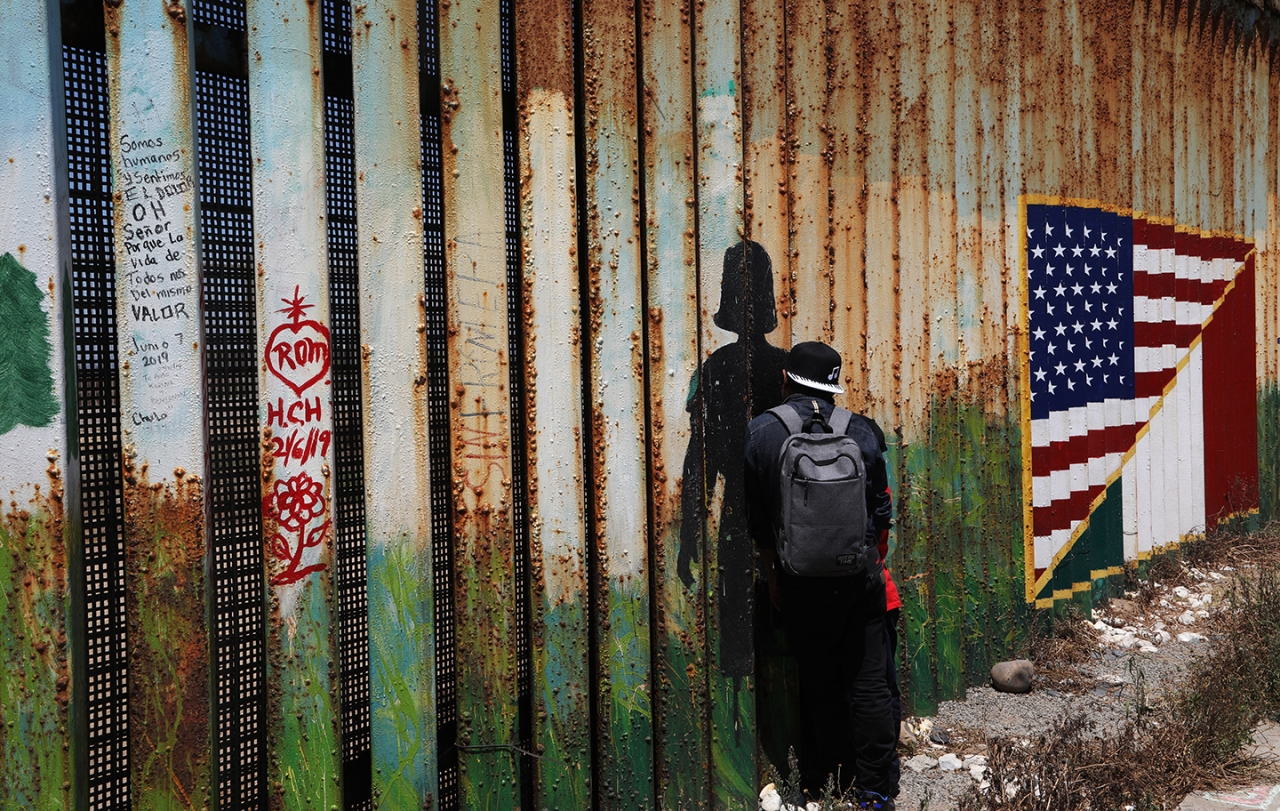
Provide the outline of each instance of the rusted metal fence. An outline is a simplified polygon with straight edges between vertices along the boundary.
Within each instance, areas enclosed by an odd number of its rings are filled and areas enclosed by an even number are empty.
[[[1280,232],[1280,12],[1238,0],[948,3],[937,0],[424,3],[408,0],[0,0],[0,745],[0,806],[24,809],[752,808],[761,772],[794,742],[794,664],[759,585],[740,477],[745,423],[778,400],[785,348],[808,338],[831,342],[844,356],[844,403],[885,427],[897,516],[889,561],[904,597],[904,685],[918,714],[961,692],[1022,643],[1036,611],[1108,595],[1125,568],[1229,520],[1256,522],[1280,510]],[[1090,352],[1107,328],[1120,355]]]

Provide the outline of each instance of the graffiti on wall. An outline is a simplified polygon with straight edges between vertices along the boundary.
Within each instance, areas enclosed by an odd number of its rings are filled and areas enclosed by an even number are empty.
[[[282,470],[303,467],[312,459],[327,460],[332,434],[322,421],[325,397],[311,392],[319,383],[326,383],[331,364],[329,328],[306,315],[312,307],[296,286],[293,298],[283,300],[287,307],[277,310],[289,319],[275,327],[269,336],[263,355],[269,373],[286,385],[292,396],[281,396],[267,406],[268,425],[272,430],[272,455]],[[269,555],[282,567],[271,578],[272,585],[294,584],[310,574],[324,570],[327,564],[318,560],[319,552],[332,527],[322,482],[316,480],[304,469],[276,482],[264,499],[264,513],[274,519],[278,528],[269,544]],[[311,555],[304,554],[311,549],[318,550]]]
[[[1130,214],[1049,200],[1025,205],[1023,230],[1024,342],[1024,476],[1026,480],[1027,598],[1045,606],[1089,586],[1092,580],[1120,573],[1124,564],[1207,532],[1223,519],[1257,510],[1257,435],[1252,248],[1242,239],[1198,232]]]
[[[195,281],[190,275],[186,228],[195,184],[185,165],[183,150],[174,147],[163,137],[133,137],[123,134],[118,142],[122,199],[117,213],[120,223],[120,243],[123,247],[121,321],[129,325],[130,376],[137,380],[137,404],[126,417],[131,428],[167,423],[182,407],[191,390],[186,383],[184,362],[195,337]]]

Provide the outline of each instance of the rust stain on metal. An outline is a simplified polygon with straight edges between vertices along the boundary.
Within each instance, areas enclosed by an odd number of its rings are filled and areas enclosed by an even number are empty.
[[[539,807],[580,807],[591,803],[591,777],[585,768],[591,759],[587,546],[583,498],[587,486],[582,465],[581,355],[577,240],[573,47],[573,8],[570,2],[516,7],[520,69],[518,73],[521,218],[525,275],[520,306],[524,324],[527,485],[530,511],[530,548],[536,749],[544,757],[535,763],[535,804]],[[539,388],[539,379],[557,381]]]
[[[458,738],[460,746],[505,744],[515,739],[516,666],[512,568],[511,467],[505,225],[501,163],[490,156],[502,155],[498,10],[496,5],[473,7],[450,4],[441,7],[442,127],[450,379],[455,384],[450,401],[453,450],[454,525],[459,565],[454,586],[458,621],[459,692]],[[464,751],[460,758],[462,804],[500,808],[518,806],[519,780],[504,756]]]
[[[0,531],[8,542],[0,547],[0,563],[9,573],[0,602],[8,617],[0,627],[0,650],[5,654],[6,707],[0,715],[0,752],[17,754],[19,759],[7,761],[9,769],[23,774],[0,774],[0,789],[5,789],[10,779],[19,778],[24,788],[36,790],[41,798],[63,797],[63,802],[70,803],[69,783],[64,782],[71,773],[65,739],[60,748],[56,740],[29,741],[15,748],[7,738],[20,732],[15,723],[20,717],[25,725],[21,733],[48,735],[68,731],[71,673],[67,648],[67,549],[64,537],[64,477],[57,452],[49,450],[45,486],[34,482],[29,500],[20,505],[12,492],[0,520]],[[23,745],[28,748],[28,762],[21,762]]]
[[[137,463],[132,447],[124,449],[123,464],[130,655],[130,669],[136,678],[165,685],[163,689],[141,694],[131,704],[131,737],[137,757],[133,759],[139,785],[166,792],[194,804],[208,803],[211,784],[209,726],[209,655],[205,619],[205,562],[203,493],[200,478],[176,467],[172,480],[151,481],[147,463]]]

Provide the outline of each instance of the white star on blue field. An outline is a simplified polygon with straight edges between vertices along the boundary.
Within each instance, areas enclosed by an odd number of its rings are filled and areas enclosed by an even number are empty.
[[[1028,205],[1026,225],[1030,393],[1033,420],[1047,417],[1051,412],[1112,398],[1133,398],[1134,389],[1132,245],[1133,225],[1129,218],[1099,210],[1076,207]]]

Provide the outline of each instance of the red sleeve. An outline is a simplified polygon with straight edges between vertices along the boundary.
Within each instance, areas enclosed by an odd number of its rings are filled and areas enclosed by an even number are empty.
[[[886,611],[890,611],[901,608],[902,605],[898,590],[889,570],[885,568],[886,586]]]

